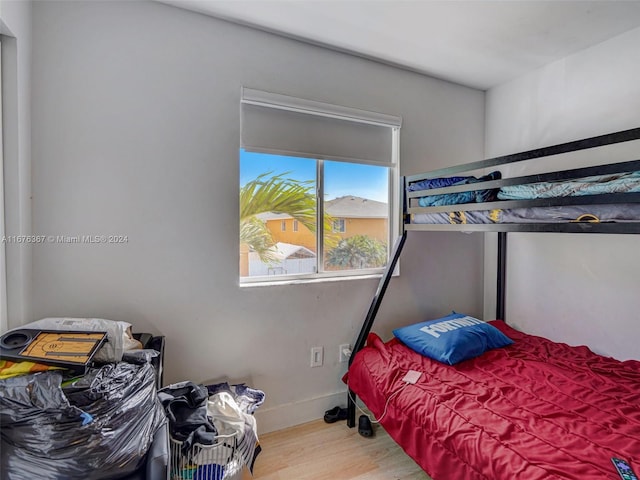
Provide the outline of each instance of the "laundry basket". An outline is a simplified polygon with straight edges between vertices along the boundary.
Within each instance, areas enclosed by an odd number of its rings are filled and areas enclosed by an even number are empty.
[[[243,463],[237,448],[237,434],[230,435],[220,435],[216,437],[216,443],[209,445],[194,444],[183,452],[183,443],[170,437],[170,464],[171,480],[241,480],[242,476]]]

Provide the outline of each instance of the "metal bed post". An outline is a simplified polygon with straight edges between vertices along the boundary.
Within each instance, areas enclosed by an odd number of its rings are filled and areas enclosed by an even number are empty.
[[[364,347],[368,335],[375,320],[376,315],[380,306],[388,285],[392,276],[399,258],[407,236],[407,232],[403,231],[402,235],[397,239],[390,259],[381,278],[376,292],[374,296],[367,315],[353,349],[349,361],[349,366],[351,365],[356,353]],[[355,394],[349,388],[347,398],[347,426],[352,429],[355,425],[355,416],[356,412],[355,399]]]
[[[497,270],[497,286],[496,309],[496,318],[506,321],[505,309],[506,299],[506,270],[507,252],[506,254],[507,246],[507,232],[498,232]]]

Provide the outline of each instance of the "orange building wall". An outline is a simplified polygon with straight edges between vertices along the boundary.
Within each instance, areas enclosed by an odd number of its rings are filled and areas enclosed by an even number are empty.
[[[342,238],[348,238],[357,235],[364,235],[375,238],[381,242],[388,243],[388,234],[387,219],[381,218],[345,218],[345,233],[334,233]]]
[[[316,252],[316,241],[315,234],[298,221],[298,232],[293,232],[293,219],[286,219],[284,220],[267,220],[266,225],[276,242],[280,242],[298,245],[302,245],[312,251]],[[351,237],[357,235],[366,235],[388,244],[388,223],[387,219],[381,218],[345,218],[345,227],[346,231],[344,233],[334,232],[327,232],[328,234],[337,236],[342,239]],[[281,223],[284,221],[286,225],[286,230],[282,232]]]
[[[316,248],[317,246],[315,234],[300,222],[298,222],[298,232],[293,232],[293,224],[294,220],[290,218],[291,219],[277,220],[268,220],[266,223],[267,228],[271,233],[275,242],[280,242],[303,246],[316,253]],[[286,225],[285,231],[282,231],[281,225],[284,221]]]

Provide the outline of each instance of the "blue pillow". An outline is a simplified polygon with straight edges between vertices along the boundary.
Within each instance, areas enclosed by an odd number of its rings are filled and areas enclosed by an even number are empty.
[[[512,344],[513,341],[496,328],[489,324],[470,316],[455,313],[435,320],[423,322],[393,330],[394,336],[407,346],[417,352],[428,357],[450,365],[478,356],[488,350],[502,347]]]

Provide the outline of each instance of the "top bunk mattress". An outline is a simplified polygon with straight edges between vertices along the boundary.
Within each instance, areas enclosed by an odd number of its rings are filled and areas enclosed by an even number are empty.
[[[538,207],[503,209],[479,210],[470,210],[466,211],[456,210],[444,212],[420,213],[412,215],[412,224],[487,224],[518,223],[546,223],[589,222],[595,223],[606,222],[634,222],[640,220],[640,203],[631,203],[629,204],[582,205],[571,205],[547,207]]]
[[[437,212],[412,213],[411,224],[511,224],[534,223],[583,223],[638,222],[640,218],[640,203],[626,203],[620,202],[598,204],[590,200],[583,203],[576,201],[566,205],[526,206],[518,205],[514,208],[508,204],[510,200],[520,201],[546,199],[558,199],[613,194],[636,194],[640,192],[640,171],[594,176],[560,182],[540,182],[528,184],[507,185],[499,188],[422,196],[412,200],[422,207],[438,207],[451,206],[447,209],[440,208]],[[497,171],[481,178],[467,177],[435,178],[408,185],[408,191],[419,191],[427,192],[431,189],[461,185],[499,179],[502,175]],[[455,205],[482,203],[486,209],[474,208],[460,208]],[[492,201],[502,201],[499,208],[489,208]]]
[[[562,181],[548,182],[541,182],[503,186],[497,189],[482,189],[456,193],[429,195],[418,197],[417,202],[419,206],[424,207],[462,204],[475,202],[479,203],[496,200],[529,200],[547,198],[556,198],[619,193],[640,193],[640,171],[633,171],[607,175],[599,175]],[[427,191],[431,189],[471,184],[500,179],[502,175],[498,170],[483,177],[455,177],[430,179],[408,185],[408,191]]]
[[[529,184],[506,186],[501,187],[497,194],[497,198],[502,200],[515,199],[521,199],[556,198],[560,197],[594,195],[617,193],[635,193],[640,192],[640,171],[635,171],[611,175],[601,175],[560,182],[542,182]]]
[[[567,142],[411,175],[404,178],[404,229],[423,231],[465,231],[591,233],[640,233],[640,214],[631,204],[640,204],[640,160],[637,155],[640,138],[640,127],[626,130]],[[575,208],[564,210],[556,207],[585,207],[581,212]],[[467,227],[463,224],[485,224]],[[536,163],[546,157],[548,162]],[[555,169],[564,164],[565,169]]]
[[[619,479],[610,457],[626,458],[636,472],[640,471],[640,361],[623,362],[597,355],[585,347],[572,347],[514,330],[501,321],[493,321],[493,325],[515,341],[512,346],[488,351],[479,357],[450,366],[434,361],[411,350],[395,339],[385,343],[376,334],[370,334],[367,346],[356,355],[347,375],[348,384],[378,419],[387,410],[379,423],[434,480],[463,479],[467,480],[558,479],[588,480]],[[401,380],[409,369],[423,373],[415,385],[407,385]]]

